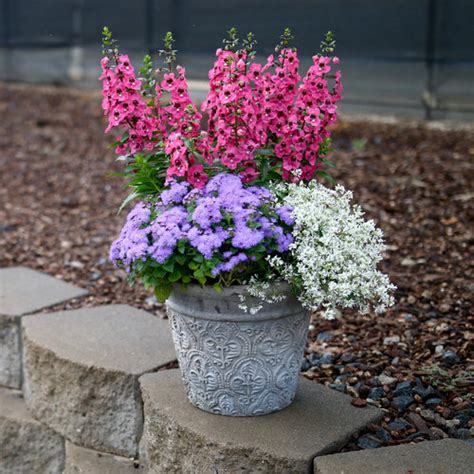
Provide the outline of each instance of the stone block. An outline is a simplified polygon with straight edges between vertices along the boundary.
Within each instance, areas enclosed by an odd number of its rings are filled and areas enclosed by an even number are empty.
[[[446,439],[439,441],[428,441],[420,443],[336,454],[315,458],[314,463],[314,474],[404,474],[410,473],[417,474],[467,474],[474,471],[474,448],[462,440]]]
[[[26,314],[36,312],[48,307],[86,294],[86,292],[74,286],[39,272],[23,267],[0,268],[0,385],[19,389],[21,385],[21,348],[20,317]]]
[[[27,317],[23,318],[24,388],[25,399],[28,407],[36,418],[78,445],[127,457],[136,455],[143,422],[142,403],[138,380],[140,375],[156,370],[174,360],[175,354],[168,322],[143,311],[124,305],[110,305]]]
[[[137,464],[135,464],[134,459],[122,457],[77,446],[66,441],[66,454],[64,474],[139,474],[145,471]]]
[[[64,438],[32,418],[28,413],[20,391],[0,387],[0,472],[9,474],[44,473],[51,474],[62,473],[64,465]]]
[[[308,473],[312,467],[312,460],[316,456],[337,451],[356,432],[381,418],[382,414],[380,410],[370,408],[358,409],[352,406],[349,397],[301,377],[294,403],[282,411],[256,417],[229,417],[207,413],[191,405],[186,398],[179,370],[170,370],[142,376],[140,380],[144,405],[144,431],[140,446],[140,455],[151,473],[231,473],[243,471],[273,473]]]

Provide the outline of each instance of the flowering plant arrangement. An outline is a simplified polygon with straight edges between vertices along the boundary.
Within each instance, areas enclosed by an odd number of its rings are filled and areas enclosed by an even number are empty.
[[[115,264],[126,269],[132,282],[138,277],[162,300],[166,299],[175,284],[212,284],[216,289],[237,284],[249,284],[249,293],[268,301],[279,301],[268,289],[272,277],[288,281],[304,306],[333,308],[337,305],[367,308],[369,303],[375,303],[379,309],[391,302],[389,280],[376,269],[383,250],[382,236],[373,223],[362,220],[360,209],[350,207],[350,194],[338,188],[334,192],[315,182],[316,177],[331,178],[328,174],[331,127],[337,120],[337,104],[342,98],[341,72],[332,70],[340,61],[333,55],[335,43],[332,33],[327,34],[305,75],[300,76],[298,53],[290,44],[293,38],[289,29],[285,30],[273,54],[262,65],[256,61],[255,38],[250,32],[241,43],[232,27],[209,73],[209,93],[200,108],[190,99],[185,69],[177,64],[172,35],[167,33],[161,55],[164,66],[155,70],[149,55],[137,75],[129,57],[121,53],[109,30],[104,27],[102,68],[103,110],[109,121],[106,130],[122,131],[113,145],[125,167],[124,174],[132,190],[122,206],[136,199],[140,201],[129,214],[119,237],[112,245],[111,257]],[[243,300],[242,309],[248,310]]]

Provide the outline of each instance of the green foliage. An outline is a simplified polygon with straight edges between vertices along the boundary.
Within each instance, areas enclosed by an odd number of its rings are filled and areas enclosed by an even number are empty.
[[[172,286],[176,284],[181,284],[185,286],[191,283],[203,285],[213,285],[216,291],[222,291],[223,286],[229,286],[243,281],[242,269],[237,267],[231,272],[216,277],[212,274],[212,270],[221,260],[217,257],[207,260],[193,247],[183,240],[178,242],[177,250],[162,264],[150,259],[143,261],[135,261],[132,265],[129,282],[133,283],[137,277],[141,278],[146,288],[150,288],[154,290],[157,300],[162,302],[166,300],[171,292]],[[249,251],[253,254],[258,255],[257,262],[262,261],[267,252],[265,245],[259,245]],[[263,267],[262,263],[256,263],[254,268],[245,270],[245,278],[259,270],[259,266]]]
[[[275,50],[278,54],[282,49],[284,49],[288,48],[291,42],[295,38],[292,34],[291,29],[287,27],[280,36],[280,42],[276,45]],[[296,48],[293,49],[296,50]]]
[[[335,179],[326,171],[324,170],[319,170],[317,171],[316,171],[315,175],[322,178],[332,185],[336,183]]]
[[[331,150],[332,141],[330,137],[327,137],[320,143],[319,148],[319,156],[324,156],[328,154]]]
[[[142,84],[141,89],[142,94],[146,97],[152,97],[156,95],[155,92],[156,80],[153,68],[153,62],[151,56],[147,54],[145,55],[143,60],[143,64],[138,73],[138,77]]]
[[[232,51],[236,51],[238,49],[239,43],[238,32],[237,28],[233,27],[231,27],[228,31],[228,38],[227,38],[223,40],[224,48],[226,50]]]
[[[474,371],[470,370],[461,371],[454,377],[446,370],[442,368],[436,363],[423,369],[425,374],[423,378],[430,384],[436,388],[446,393],[458,393],[460,389],[469,387],[474,384]],[[474,398],[474,394],[468,393],[461,396],[467,401],[472,401]]]
[[[243,49],[246,51],[248,60],[252,60],[255,57],[256,53],[256,48],[257,42],[252,32],[249,32],[246,37],[243,41]]]
[[[335,52],[336,44],[334,32],[328,31],[325,36],[323,40],[321,41],[320,46],[321,51],[323,54],[327,54],[329,55],[334,53]]]
[[[158,51],[159,56],[162,57],[165,66],[164,70],[171,72],[174,64],[176,63],[177,51],[173,47],[175,41],[172,34],[169,30],[163,39],[164,43],[164,48]]]
[[[172,290],[172,286],[170,285],[164,286],[156,287],[155,286],[154,291],[157,301],[164,303],[166,300],[170,295]]]
[[[166,173],[169,166],[169,161],[168,156],[163,152],[152,154],[136,154],[126,165],[124,173],[118,174],[127,179],[127,186],[133,189],[132,191],[123,202],[120,207],[119,212],[132,201],[136,199],[148,201],[154,200],[163,191],[165,183]]]
[[[112,33],[107,26],[104,26],[102,32],[102,51],[103,55],[110,58],[114,58],[118,55],[119,49],[119,45],[117,40],[113,39]]]

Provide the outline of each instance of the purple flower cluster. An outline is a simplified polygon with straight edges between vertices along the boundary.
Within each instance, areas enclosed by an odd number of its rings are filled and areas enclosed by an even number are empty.
[[[138,203],[129,214],[118,239],[113,242],[110,255],[113,262],[130,270],[133,263],[137,261],[145,261],[150,258],[162,265],[175,253],[179,242],[184,242],[193,255],[196,249],[205,259],[215,262],[212,272],[213,276],[233,270],[236,266],[245,262],[251,262],[270,253],[282,253],[288,250],[293,238],[288,228],[292,226],[291,208],[284,206],[278,207],[273,196],[267,188],[255,186],[244,187],[239,176],[222,173],[211,179],[203,189],[193,189],[185,182],[171,182],[168,188],[161,194],[157,204]]]

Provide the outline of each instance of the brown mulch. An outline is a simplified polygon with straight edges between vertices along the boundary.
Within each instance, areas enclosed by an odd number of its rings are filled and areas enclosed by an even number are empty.
[[[371,443],[384,445],[451,436],[468,439],[473,433],[472,399],[469,395],[473,388],[472,327],[474,280],[473,248],[474,236],[474,134],[472,130],[441,130],[421,124],[344,121],[335,129],[333,159],[338,165],[332,174],[338,181],[354,191],[355,198],[385,232],[389,251],[383,266],[397,286],[397,306],[381,316],[345,312],[336,321],[325,321],[315,316],[309,340],[305,375],[324,383],[345,385],[338,388],[354,397],[353,406],[378,405],[386,410],[383,422],[361,438],[350,443],[345,449],[359,449]],[[162,315],[162,307],[139,285],[131,289],[125,281],[124,273],[115,269],[108,260],[109,245],[118,233],[125,216],[117,214],[117,209],[126,193],[122,181],[108,175],[121,169],[107,145],[111,137],[104,136],[100,97],[97,93],[56,88],[0,84],[0,112],[3,120],[0,130],[0,266],[22,265],[37,269],[87,289],[91,295],[59,307],[73,307],[111,303],[125,303]],[[412,388],[430,385],[437,392],[429,405]],[[407,395],[414,399],[405,409],[396,409],[393,399]],[[377,401],[369,397],[370,390],[378,385],[384,391]],[[396,385],[402,381],[414,382],[406,391]],[[404,420],[409,426],[396,425],[389,426],[395,419]]]

